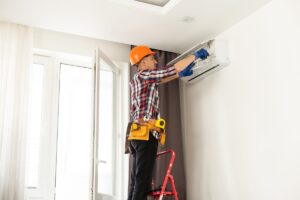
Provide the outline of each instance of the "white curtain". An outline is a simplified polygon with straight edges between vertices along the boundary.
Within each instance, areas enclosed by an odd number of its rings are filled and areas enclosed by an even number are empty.
[[[24,200],[25,169],[27,128],[27,111],[28,99],[29,75],[32,51],[32,30],[28,27],[4,22],[0,22],[0,200]]]

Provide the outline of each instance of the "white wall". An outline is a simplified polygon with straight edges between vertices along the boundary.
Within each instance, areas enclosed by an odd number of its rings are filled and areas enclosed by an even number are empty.
[[[192,85],[184,86],[182,93],[184,104],[183,108],[185,117],[185,134],[184,138],[187,180],[188,200],[300,200],[300,56],[300,2],[296,0],[274,0],[218,37],[229,40],[231,51],[231,65],[204,80]]]
[[[45,49],[50,51],[61,52],[70,54],[74,54],[78,55],[83,56],[93,57],[94,50],[97,48],[101,48],[104,53],[113,60],[117,62],[124,62],[128,63],[129,61],[128,56],[130,52],[130,45],[95,39],[69,34],[53,31],[46,30],[44,29],[34,28],[34,47],[40,49]]]

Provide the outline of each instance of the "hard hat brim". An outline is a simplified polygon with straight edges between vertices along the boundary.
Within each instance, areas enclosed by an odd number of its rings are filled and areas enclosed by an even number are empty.
[[[157,53],[152,51],[150,53],[143,57],[145,57],[151,55],[155,55]],[[133,66],[134,66],[138,64],[142,59],[137,63],[133,64],[130,65]]]

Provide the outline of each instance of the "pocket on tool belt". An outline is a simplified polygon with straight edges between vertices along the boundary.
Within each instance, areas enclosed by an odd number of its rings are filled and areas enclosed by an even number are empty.
[[[145,141],[149,140],[149,129],[147,125],[142,125],[135,123],[133,123],[131,127],[130,134],[128,138],[128,140],[147,140]]]

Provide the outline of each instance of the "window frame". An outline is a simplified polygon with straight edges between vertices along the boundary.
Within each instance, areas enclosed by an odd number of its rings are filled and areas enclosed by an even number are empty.
[[[43,116],[49,115],[41,119],[41,133],[44,129],[41,145],[43,148],[40,152],[40,157],[44,157],[40,161],[40,168],[42,168],[39,173],[40,183],[43,178],[43,184],[37,188],[25,188],[27,195],[27,200],[46,200],[44,199],[54,200],[55,198],[56,161],[57,147],[57,136],[59,104],[59,91],[60,65],[63,64],[91,68],[95,74],[95,69],[93,66],[93,62],[91,57],[68,54],[40,49],[34,49],[33,54],[33,63],[44,65],[44,74],[49,73],[46,78],[43,88],[44,91],[51,90],[47,95],[43,94]],[[127,175],[128,167],[128,158],[124,154],[123,149],[123,145],[125,141],[125,131],[129,117],[128,110],[129,110],[128,103],[129,103],[128,96],[129,89],[128,80],[128,63],[121,63],[119,62],[115,64],[106,56],[102,53],[100,53],[101,57],[112,68],[101,67],[100,70],[106,70],[113,71],[114,75],[114,113],[113,121],[115,130],[114,131],[113,140],[116,147],[113,153],[114,157],[114,191],[115,196],[111,199],[122,199],[127,195],[127,191],[126,187],[128,179]],[[90,199],[101,198],[96,192],[94,183],[96,178],[93,163],[90,177],[91,181],[90,185],[91,191]],[[91,152],[91,161],[94,161],[95,155]],[[91,134],[91,145],[93,141],[94,130]],[[96,89],[92,86],[91,85],[92,90]],[[92,144],[90,148],[94,148]]]
[[[99,129],[98,125],[95,125],[94,132],[94,152],[93,169],[94,177],[92,189],[94,191],[93,195],[93,199],[99,200],[104,198],[109,200],[113,200],[121,198],[122,191],[117,191],[118,185],[118,179],[121,183],[122,178],[120,172],[122,165],[119,161],[124,159],[117,159],[117,157],[123,157],[120,154],[120,145],[119,141],[120,139],[121,124],[120,117],[122,113],[121,107],[119,101],[121,97],[121,71],[119,67],[115,64],[98,48],[95,53],[95,66],[94,64],[95,70],[95,92],[96,90],[95,97],[95,108],[96,112],[100,112],[97,110],[99,107],[98,102],[99,94],[96,89],[99,88],[100,81],[99,80],[100,77],[98,69],[96,69],[100,67],[100,71],[104,70],[109,71],[113,73],[113,122],[114,126],[112,139],[113,141],[113,145],[118,148],[113,148],[113,153],[112,151],[113,157],[112,161],[113,171],[113,196],[109,195],[98,193],[98,165],[102,161],[97,159],[100,157],[98,155],[98,145]],[[94,124],[99,120],[99,114],[95,112],[95,118]],[[118,116],[117,111],[121,111]],[[103,64],[102,59],[104,62]]]
[[[47,91],[42,93],[42,109],[41,114],[40,141],[39,157],[38,184],[38,188],[26,187],[27,199],[54,199],[55,191],[53,187],[55,179],[55,158],[51,152],[56,148],[56,135],[50,133],[57,129],[57,125],[54,120],[56,116],[58,111],[55,105],[55,98],[53,98],[58,91],[58,82],[58,78],[51,68],[56,66],[53,66],[53,60],[51,60],[45,56],[37,55],[33,55],[33,60],[32,64],[38,64],[43,65],[43,91]],[[46,105],[52,105],[50,106],[44,106]]]

